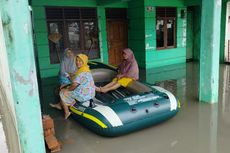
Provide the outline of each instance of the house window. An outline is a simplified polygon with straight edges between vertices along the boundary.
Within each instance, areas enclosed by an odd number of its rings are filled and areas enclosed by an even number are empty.
[[[165,8],[166,7],[160,7],[156,8],[156,41],[157,49],[175,48],[176,46],[176,8],[169,7]]]
[[[50,58],[51,64],[58,63],[60,62],[60,59],[63,54],[64,49],[68,47],[72,49],[76,54],[81,53],[87,54],[89,57],[91,59],[100,57],[99,51],[97,23],[97,14],[95,8],[59,8],[47,7],[46,10],[46,18],[48,30],[49,43],[50,53]]]

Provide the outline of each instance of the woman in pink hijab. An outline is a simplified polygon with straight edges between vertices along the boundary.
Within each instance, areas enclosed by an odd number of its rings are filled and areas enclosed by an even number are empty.
[[[135,58],[133,53],[131,49],[127,48],[123,50],[123,61],[119,64],[118,69],[118,75],[108,84],[103,87],[96,87],[96,91],[105,93],[109,91],[114,90],[120,87],[121,86],[125,87],[134,80],[138,80],[139,78],[139,72],[138,65]]]

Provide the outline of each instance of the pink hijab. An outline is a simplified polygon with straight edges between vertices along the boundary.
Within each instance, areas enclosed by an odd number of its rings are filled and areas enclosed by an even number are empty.
[[[128,59],[124,59],[118,67],[119,70],[122,76],[131,78],[135,80],[138,80],[139,78],[139,70],[138,65],[135,58],[133,53],[131,49],[127,48],[122,51],[128,55]]]

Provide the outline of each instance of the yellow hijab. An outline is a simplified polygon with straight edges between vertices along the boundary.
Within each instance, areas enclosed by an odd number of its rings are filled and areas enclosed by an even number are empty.
[[[77,77],[80,73],[85,72],[90,72],[90,70],[88,64],[88,59],[87,55],[83,54],[79,54],[75,57],[78,58],[79,58],[83,61],[83,65],[79,68],[78,69],[77,73],[76,71],[76,75]]]

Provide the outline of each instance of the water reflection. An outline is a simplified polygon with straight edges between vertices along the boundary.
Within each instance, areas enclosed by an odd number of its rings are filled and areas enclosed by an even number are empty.
[[[199,104],[198,123],[198,148],[199,152],[215,153],[219,152],[217,150],[218,126],[218,104],[213,104],[201,103]]]
[[[221,96],[219,98],[221,102],[220,104],[221,106],[221,113],[222,111],[221,115],[223,120],[226,124],[230,126],[230,105],[229,101],[230,97],[230,65],[222,65],[221,68],[221,73],[219,74],[222,74],[220,78],[220,89],[219,91]]]
[[[148,83],[163,87],[171,92],[175,95],[180,96],[181,94],[185,94],[186,76],[186,64],[184,63],[182,64],[178,64],[167,66],[156,68],[149,69],[145,70],[140,70],[140,80]]]
[[[218,142],[218,150],[219,152],[223,152],[226,150],[230,150],[229,140],[230,136],[230,99],[230,65],[221,65],[220,68],[220,78],[219,85],[220,83],[219,94],[219,104],[218,128],[218,135],[219,133]]]
[[[154,84],[158,82],[160,82],[168,80],[178,80],[186,77],[186,64],[184,63],[182,64],[178,64],[167,66],[155,68],[153,68],[145,70],[140,70],[140,79],[147,82],[147,83]]]
[[[181,130],[181,133],[186,132],[185,136],[190,139],[192,145],[196,146],[195,152],[205,153],[203,152],[212,153],[223,152],[227,152],[230,148],[226,141],[230,142],[229,141],[230,131],[230,100],[230,65],[220,65],[219,103],[210,105],[211,104],[199,103],[198,100],[198,83],[199,71],[198,73],[199,63],[187,63],[186,65],[182,64],[152,69],[149,69],[141,72],[142,76],[141,79],[146,82],[152,84],[160,86],[168,90],[174,94],[180,100],[182,104],[182,108],[180,112],[183,116],[189,120],[187,121],[181,121],[193,127]],[[179,144],[182,142],[178,141],[176,142]],[[183,125],[185,128],[187,126]]]

